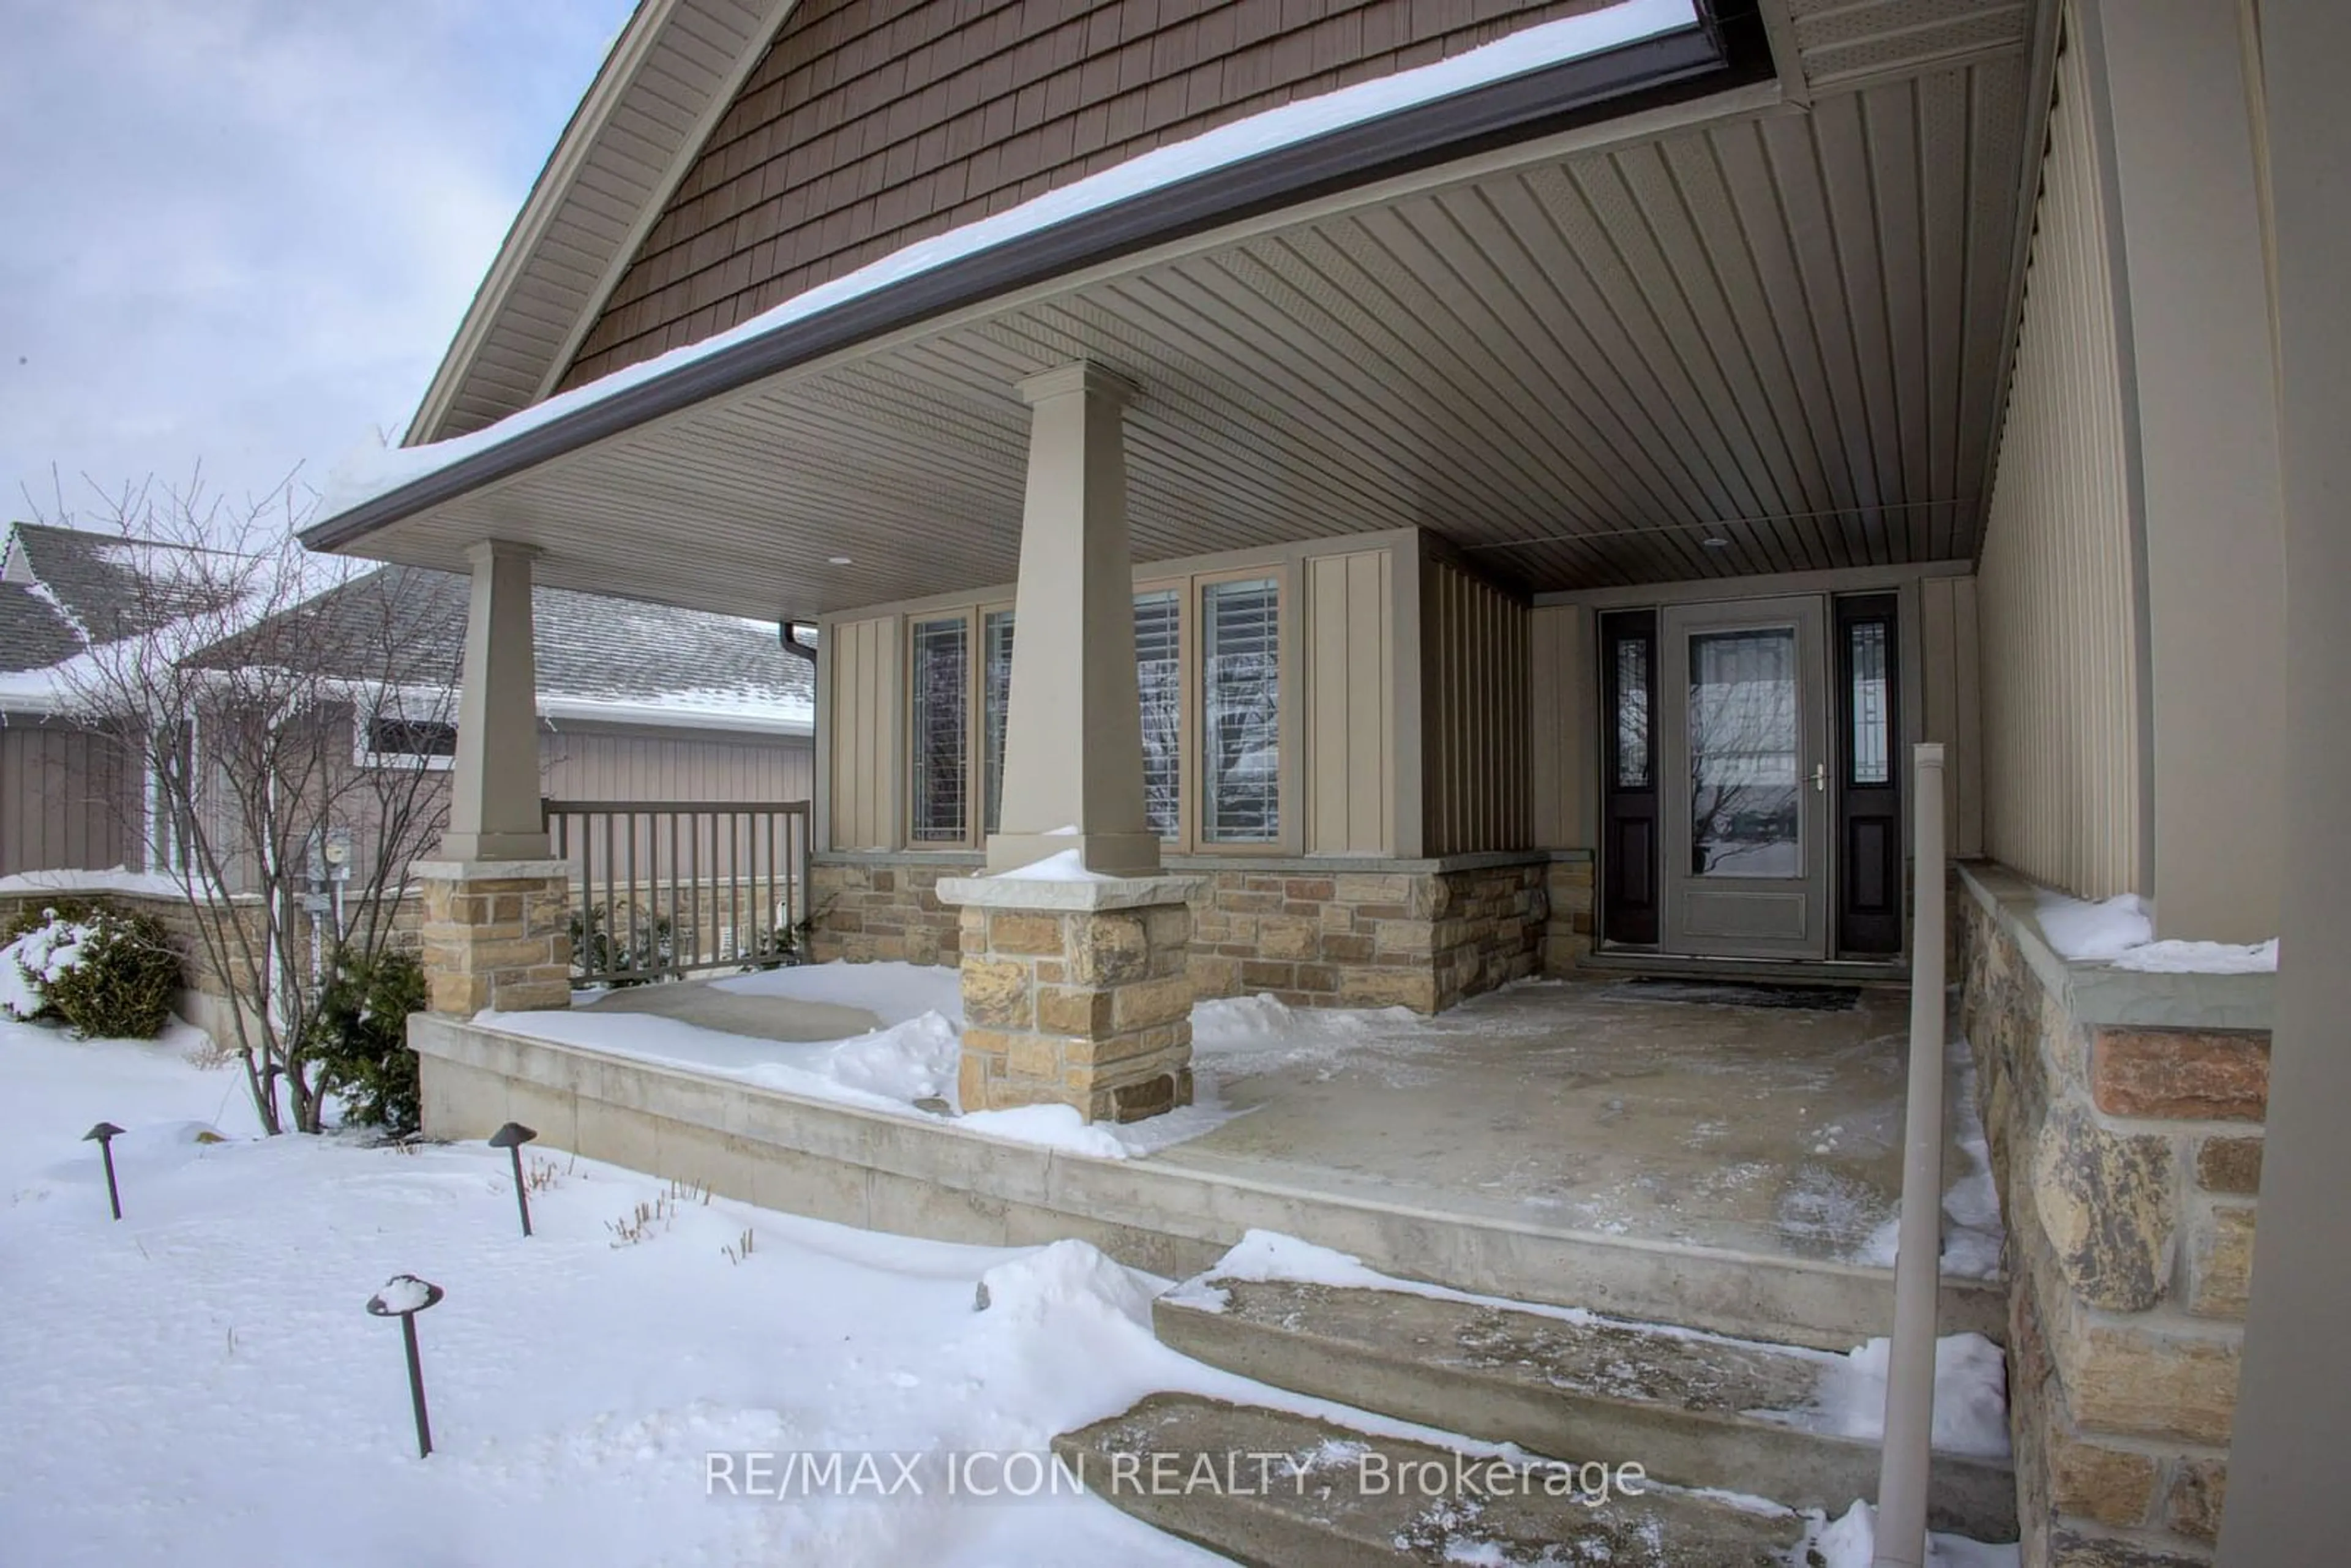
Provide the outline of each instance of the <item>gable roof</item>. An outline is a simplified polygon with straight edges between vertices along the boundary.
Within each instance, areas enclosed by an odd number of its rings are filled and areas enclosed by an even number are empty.
[[[58,627],[72,644],[40,664],[55,664],[90,644],[102,644],[155,631],[204,608],[204,581],[179,568],[201,552],[188,546],[125,538],[121,534],[88,532],[54,525],[19,522],[11,526],[6,553],[9,588],[41,604],[47,614],[37,613],[19,601],[10,617],[24,632],[26,648],[54,649]],[[21,670],[41,666],[34,664],[0,664],[0,667]]]
[[[807,734],[811,728],[814,680],[807,659],[784,652],[775,625],[540,586],[533,591],[540,710],[550,718]],[[147,633],[204,609],[219,577],[172,570],[196,550],[46,525],[16,524],[8,536],[0,599],[0,706],[45,712],[56,706],[54,669],[92,646]],[[192,663],[211,668],[255,655],[288,620],[327,618],[331,626],[303,640],[304,648],[325,651],[318,674],[435,685],[455,682],[460,668],[471,585],[465,575],[392,566],[351,578],[190,655]]]
[[[805,735],[812,727],[813,680],[809,662],[782,649],[777,627],[724,615],[676,610],[543,586],[533,592],[538,704],[545,717],[674,727],[741,728]],[[305,643],[328,650],[318,674],[372,683],[389,674],[402,684],[438,685],[455,682],[461,664],[471,585],[464,575],[397,566],[373,570],[321,593],[198,655],[206,664],[234,660],[266,640],[273,626],[297,617],[332,622]],[[388,666],[386,650],[398,651],[398,666]]]
[[[641,0],[540,173],[472,303],[404,437],[408,444],[438,440],[482,427],[545,396],[725,108],[795,0]]]

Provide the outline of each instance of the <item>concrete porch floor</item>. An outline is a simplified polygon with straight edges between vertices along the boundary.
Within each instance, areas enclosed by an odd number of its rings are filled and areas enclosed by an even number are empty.
[[[1541,1228],[1782,1257],[1885,1264],[1867,1249],[1898,1206],[1908,993],[1898,987],[1864,987],[1848,1010],[1740,1005],[1703,984],[1525,983],[1409,1025],[1379,1021],[1328,1049],[1211,1047],[1199,1057],[1227,1103],[1249,1113],[1150,1158],[1216,1176],[1321,1188],[1364,1201]],[[1976,1168],[1959,1137],[1976,1128],[1955,1058],[1945,1168],[1947,1191]]]

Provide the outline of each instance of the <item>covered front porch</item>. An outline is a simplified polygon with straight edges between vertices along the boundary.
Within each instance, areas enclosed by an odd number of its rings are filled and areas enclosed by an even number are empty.
[[[417,1019],[428,1124],[449,1136],[483,1135],[510,1118],[535,1127],[544,1144],[818,1218],[946,1239],[1009,1243],[1079,1235],[1133,1265],[1175,1279],[1199,1271],[1251,1229],[1276,1231],[1358,1256],[1374,1268],[1475,1291],[1841,1351],[1886,1331],[1892,1311],[1893,1222],[1899,1198],[1906,993],[1896,988],[1624,980],[1520,983],[1427,1020],[1401,1010],[1291,1010],[1266,997],[1205,1002],[1193,1009],[1195,1104],[1142,1124],[1087,1126],[1063,1106],[957,1113],[954,1083],[956,988],[907,965],[829,966],[642,989],[564,1011]],[[2005,1336],[1999,1226],[1968,1059],[1953,1047],[1942,1330]]]

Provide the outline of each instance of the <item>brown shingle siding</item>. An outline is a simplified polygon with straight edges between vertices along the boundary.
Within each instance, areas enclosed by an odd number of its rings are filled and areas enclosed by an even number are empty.
[[[754,68],[646,236],[559,384],[569,387],[729,326],[925,237],[998,212],[1158,147],[1306,95],[1447,57],[1533,23],[1594,8],[1604,0],[806,0]]]

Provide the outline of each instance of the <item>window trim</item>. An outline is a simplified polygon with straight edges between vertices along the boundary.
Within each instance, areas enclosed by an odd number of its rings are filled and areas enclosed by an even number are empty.
[[[1180,852],[1202,856],[1278,857],[1295,855],[1299,834],[1296,777],[1301,739],[1297,612],[1298,600],[1289,563],[1269,563],[1191,573],[1185,605],[1185,673],[1187,720],[1184,748],[1187,770],[1184,802],[1185,846]],[[1270,840],[1211,840],[1202,828],[1205,802],[1201,743],[1205,736],[1204,639],[1199,624],[1207,589],[1221,583],[1263,581],[1273,583],[1277,618],[1276,809],[1279,829]]]
[[[1179,832],[1159,841],[1165,854],[1235,858],[1293,858],[1300,852],[1299,773],[1302,730],[1297,561],[1280,558],[1201,570],[1134,574],[1130,598],[1172,591],[1177,605],[1177,655],[1181,689],[1177,777]],[[901,666],[897,695],[902,759],[898,769],[899,848],[904,852],[962,854],[985,850],[985,640],[987,617],[999,612],[1017,612],[1016,601],[994,596],[899,611]],[[1276,592],[1279,699],[1277,791],[1278,833],[1270,841],[1209,841],[1201,831],[1201,738],[1205,706],[1199,620],[1205,590],[1217,582],[1271,580]],[[914,836],[915,672],[914,650],[916,626],[959,620],[965,622],[967,650],[966,713],[967,824],[960,840],[918,839]],[[1016,660],[1019,640],[1017,618],[1013,635]]]
[[[446,771],[455,768],[459,727],[453,701],[440,705],[433,713],[414,716],[405,711],[408,706],[396,692],[375,703],[357,702],[352,707],[352,745],[354,764],[359,768],[383,770],[421,768],[430,771]],[[386,721],[421,725],[429,724],[445,727],[451,737],[451,749],[447,754],[379,750],[371,745],[375,725]]]

